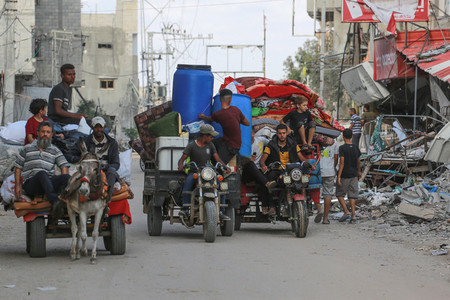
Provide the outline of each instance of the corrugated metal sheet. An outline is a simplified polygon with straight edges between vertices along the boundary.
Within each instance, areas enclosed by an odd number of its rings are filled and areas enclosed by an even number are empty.
[[[399,32],[396,39],[396,45],[398,50],[400,51],[410,60],[418,63],[419,68],[443,81],[450,82],[450,29],[430,30],[428,32],[424,30],[404,32]],[[406,48],[405,45],[405,38],[406,40]]]
[[[434,162],[445,163],[450,163],[450,123],[447,123],[436,136],[432,142],[429,149],[424,158],[425,160]]]

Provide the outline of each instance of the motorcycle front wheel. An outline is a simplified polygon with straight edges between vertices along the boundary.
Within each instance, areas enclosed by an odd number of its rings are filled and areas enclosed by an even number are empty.
[[[308,212],[307,208],[306,203],[305,201],[297,201],[293,203],[293,217],[291,223],[294,232],[297,238],[303,238],[306,236],[309,219],[308,216]]]
[[[214,201],[206,201],[204,204],[204,213],[205,219],[203,225],[203,236],[206,242],[214,242],[216,237],[217,224],[217,220],[216,207]]]

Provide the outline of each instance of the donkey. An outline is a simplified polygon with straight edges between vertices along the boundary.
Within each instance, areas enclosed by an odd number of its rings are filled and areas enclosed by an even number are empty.
[[[88,217],[95,215],[94,227],[92,233],[93,245],[90,262],[92,265],[97,263],[96,257],[97,239],[99,235],[99,227],[103,214],[104,209],[106,206],[107,192],[103,189],[105,184],[100,171],[100,162],[95,154],[88,152],[83,139],[80,139],[81,158],[77,165],[77,170],[70,178],[66,189],[64,193],[65,202],[67,203],[67,208],[71,223],[72,241],[70,254],[71,260],[80,259],[80,237],[82,242],[81,249],[81,255],[87,256],[86,242],[87,236],[86,224]],[[79,224],[77,225],[76,215],[79,215]],[[107,143],[104,147],[108,147]]]

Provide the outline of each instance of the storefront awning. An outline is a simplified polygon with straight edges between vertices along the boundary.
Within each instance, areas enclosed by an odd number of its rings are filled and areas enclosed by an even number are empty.
[[[445,29],[429,30],[427,34],[426,30],[403,32],[398,32],[396,42],[397,50],[406,56],[408,60],[413,61],[418,63],[418,67],[431,75],[436,77],[443,81],[450,82],[450,29]]]

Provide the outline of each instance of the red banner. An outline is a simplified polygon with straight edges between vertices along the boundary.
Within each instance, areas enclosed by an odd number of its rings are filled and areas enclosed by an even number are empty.
[[[396,49],[396,38],[393,36],[389,37],[376,39],[374,43],[374,80],[379,81],[379,80],[401,78],[414,76],[414,70],[405,60],[403,56]]]
[[[380,22],[371,9],[361,0],[342,0],[342,23],[351,22]],[[419,0],[416,12],[414,17],[398,13],[394,14],[395,21],[400,22],[404,22],[413,21],[411,22],[428,21],[429,19],[429,0]]]

